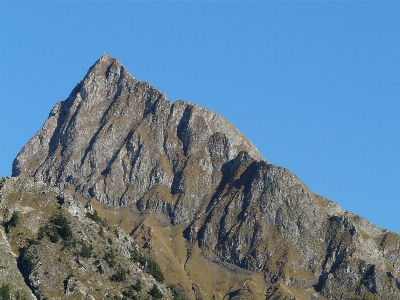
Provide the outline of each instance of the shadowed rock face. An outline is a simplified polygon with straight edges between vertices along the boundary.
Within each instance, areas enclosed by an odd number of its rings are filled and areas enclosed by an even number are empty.
[[[244,269],[263,273],[267,298],[288,293],[296,294],[295,290],[283,288],[293,286],[301,289],[308,298],[357,299],[400,299],[400,236],[394,233],[377,227],[360,217],[344,211],[335,203],[313,193],[289,170],[270,164],[262,158],[255,147],[233,126],[221,116],[205,108],[183,101],[172,102],[148,84],[134,79],[118,61],[106,54],[88,72],[83,81],[76,86],[67,100],[57,103],[44,125],[20,152],[13,164],[13,176],[32,177],[64,188],[72,188],[86,198],[94,198],[110,206],[123,206],[135,204],[139,210],[147,209],[165,214],[173,225],[186,224],[183,234],[190,245],[197,245],[206,259],[217,264],[232,264]],[[231,295],[240,295],[246,291],[243,284],[243,290],[231,291]]]

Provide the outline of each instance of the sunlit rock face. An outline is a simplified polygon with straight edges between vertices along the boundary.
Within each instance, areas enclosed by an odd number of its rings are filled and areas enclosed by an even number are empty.
[[[260,156],[257,150],[236,128],[220,115],[200,106],[182,101],[170,102],[165,96],[147,83],[138,81],[115,59],[104,54],[89,70],[86,76],[74,89],[65,101],[57,103],[43,126],[21,151],[13,163],[13,176],[30,177],[70,190],[87,199],[93,198],[111,207],[134,206],[140,211],[163,214],[172,226],[181,224],[181,232],[187,244],[185,263],[175,251],[168,258],[172,265],[175,258],[190,282],[201,279],[190,277],[195,272],[189,267],[198,247],[200,257],[221,270],[227,270],[228,265],[253,274],[262,274],[263,285],[240,283],[241,288],[227,288],[225,297],[246,295],[249,299],[260,291],[268,298],[294,295],[302,299],[400,299],[400,236],[379,228],[360,217],[342,210],[337,204],[313,193],[290,170],[270,164]],[[211,288],[209,283],[198,282],[186,291],[195,291],[191,298],[199,298]],[[161,253],[159,246],[156,242],[152,247],[156,253]],[[151,244],[152,236],[146,236],[146,245]],[[141,237],[137,228],[131,232]]]
[[[114,206],[126,205],[134,203],[143,208],[151,208],[168,214],[175,223],[189,222],[206,207],[222,178],[221,167],[226,162],[235,158],[240,151],[246,151],[258,160],[262,159],[256,148],[232,125],[221,116],[203,107],[186,102],[180,101],[173,103],[162,94],[147,83],[138,81],[115,59],[104,54],[89,70],[86,76],[75,88],[67,100],[56,104],[42,128],[19,153],[13,164],[13,176],[31,176],[67,189],[71,184],[86,198],[94,197],[104,203]]]

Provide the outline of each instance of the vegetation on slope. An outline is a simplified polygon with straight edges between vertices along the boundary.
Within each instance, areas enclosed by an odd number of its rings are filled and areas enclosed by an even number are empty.
[[[164,276],[158,264],[143,254],[132,237],[117,228],[108,226],[103,220],[87,218],[87,213],[95,216],[96,212],[89,212],[76,202],[44,186],[28,185],[22,180],[14,179],[6,189],[2,189],[3,194],[1,198],[1,214],[8,229],[6,240],[17,254],[18,268],[23,277],[25,284],[38,299],[88,299],[92,296],[96,299],[146,299],[150,297],[157,299],[173,299],[172,291],[165,285],[161,284],[164,280]],[[6,277],[0,277],[4,283],[1,287],[1,299],[7,299],[8,295],[17,295],[22,299],[15,283],[6,281]],[[14,211],[9,218],[10,208]]]

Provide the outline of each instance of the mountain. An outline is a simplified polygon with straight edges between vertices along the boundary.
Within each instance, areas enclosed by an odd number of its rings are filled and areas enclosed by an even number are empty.
[[[43,182],[56,187],[75,202],[95,209],[100,217],[117,226],[134,238],[145,254],[158,262],[166,277],[166,283],[176,285],[188,299],[278,299],[290,298],[303,299],[400,299],[400,235],[379,228],[361,217],[343,210],[335,203],[310,191],[301,180],[288,170],[268,163],[251,143],[236,128],[220,115],[200,106],[182,101],[170,102],[164,95],[146,83],[134,79],[121,63],[107,55],[103,55],[89,70],[85,77],[73,90],[67,99],[56,104],[42,128],[19,153],[13,164],[13,176]]]
[[[261,157],[255,147],[227,121],[219,115],[199,106],[180,101],[172,103],[162,94],[148,84],[140,82],[132,77],[126,69],[115,59],[104,54],[89,71],[82,82],[77,85],[67,100],[56,104],[42,129],[28,143],[15,160],[13,166],[13,176],[31,176],[58,186],[63,189],[71,187],[87,198],[93,197],[103,203],[114,206],[128,205],[134,203],[144,207],[149,207],[168,214],[174,224],[186,223],[190,222],[203,212],[210,199],[211,193],[216,190],[223,176],[221,169],[223,164],[236,158],[240,151],[245,151],[260,161]]]

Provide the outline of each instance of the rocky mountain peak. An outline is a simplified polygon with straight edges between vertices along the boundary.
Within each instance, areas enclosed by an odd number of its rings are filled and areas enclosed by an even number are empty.
[[[118,60],[104,53],[99,60],[90,68],[84,78],[71,93],[70,97],[76,104],[82,101],[86,100],[85,106],[90,106],[94,105],[99,101],[107,99],[110,101],[116,100],[112,97],[114,96],[125,87],[129,86],[137,82],[123,66]],[[107,90],[107,94],[97,94],[103,92]]]
[[[260,295],[274,299],[280,295],[295,296],[301,299],[400,299],[400,237],[396,234],[379,228],[360,217],[343,210],[335,203],[315,194],[289,170],[268,163],[247,138],[222,116],[203,107],[184,101],[171,102],[160,92],[147,83],[138,81],[115,59],[104,54],[91,68],[65,101],[57,103],[43,126],[19,153],[13,164],[13,176],[31,177],[55,186],[77,197],[99,203],[111,213],[112,208],[127,209],[131,215],[117,222],[129,224],[128,231],[143,243],[143,247],[160,260],[171,274],[180,274],[175,280],[194,298],[260,299]],[[220,272],[225,284],[220,285],[215,278],[208,278],[206,272]]]
[[[221,167],[226,162],[235,158],[240,151],[245,151],[255,159],[262,159],[256,148],[231,124],[221,116],[203,107],[183,101],[171,102],[161,93],[147,83],[136,80],[130,74],[114,57],[104,54],[89,70],[85,77],[74,89],[66,100],[56,104],[48,119],[40,130],[19,153],[13,164],[13,176],[33,176],[38,179],[55,184],[62,188],[72,187],[83,196],[89,199],[93,197],[104,203],[114,206],[137,204],[140,208],[153,207],[169,215],[174,223],[189,222],[206,207],[222,178]]]

